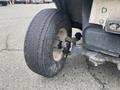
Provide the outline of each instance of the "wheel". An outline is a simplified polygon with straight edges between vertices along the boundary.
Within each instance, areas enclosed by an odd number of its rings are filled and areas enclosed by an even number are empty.
[[[35,72],[43,76],[48,77],[52,77],[56,75],[63,67],[67,56],[69,51],[70,46],[70,42],[66,42],[66,40],[64,40],[68,37],[71,37],[71,25],[69,19],[65,14],[60,11],[56,9],[46,9],[37,14],[31,23],[28,30],[25,41],[24,51],[26,62],[30,69]]]

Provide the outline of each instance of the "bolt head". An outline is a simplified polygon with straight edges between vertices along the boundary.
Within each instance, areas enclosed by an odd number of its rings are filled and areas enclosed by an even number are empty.
[[[117,25],[119,24],[111,24],[110,27],[111,30],[117,30],[119,26]]]

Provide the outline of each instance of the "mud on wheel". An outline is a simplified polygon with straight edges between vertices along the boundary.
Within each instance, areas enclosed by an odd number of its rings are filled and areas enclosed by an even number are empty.
[[[24,51],[26,62],[30,69],[35,72],[43,76],[48,77],[52,77],[56,75],[63,67],[67,56],[69,51],[70,46],[70,42],[68,42],[65,40],[67,37],[71,37],[71,25],[68,17],[63,13],[62,12],[55,9],[46,9],[37,14],[33,20],[30,25],[27,33],[26,36],[25,42]]]

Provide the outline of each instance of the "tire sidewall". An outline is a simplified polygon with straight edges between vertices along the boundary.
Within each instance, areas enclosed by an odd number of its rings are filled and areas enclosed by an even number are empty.
[[[69,37],[71,37],[71,24],[68,17],[65,14],[60,11],[56,9],[45,9],[38,13],[32,21],[29,27],[27,32],[25,41],[24,46],[24,53],[26,62],[29,68],[36,73],[37,73],[45,77],[52,77],[56,75],[63,67],[66,60],[66,57],[63,57],[60,62],[56,62],[53,57],[53,44],[56,38],[57,33],[58,33],[61,28],[65,28],[67,31]]]
[[[47,67],[47,69],[45,66],[46,73],[47,73],[51,74],[49,73],[54,72],[54,74],[58,74],[56,73],[59,72],[63,67],[65,63],[67,57],[66,56],[68,55],[63,55],[63,56],[59,62],[56,62],[53,57],[53,44],[56,39],[56,36],[61,28],[65,28],[66,31],[67,29],[67,33],[70,38],[71,36],[71,26],[69,22],[69,19],[62,13],[57,15],[53,18],[55,19],[52,19],[49,23],[51,24],[49,24],[47,29],[49,30],[46,32],[46,36],[44,45],[47,45],[47,47],[45,46],[42,47],[47,50],[44,50],[43,54],[43,58],[41,59],[46,60],[45,63]],[[63,16],[65,17],[62,17]]]

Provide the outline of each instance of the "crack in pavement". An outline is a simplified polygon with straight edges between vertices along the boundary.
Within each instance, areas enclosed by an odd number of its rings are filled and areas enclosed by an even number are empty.
[[[6,38],[5,44],[6,48],[4,49],[6,49],[10,48],[8,46],[9,34],[8,34]]]
[[[9,49],[8,41],[9,39],[9,34],[8,34],[5,41],[5,48],[0,50],[0,52],[7,51],[24,51],[21,49]]]
[[[96,82],[102,86],[102,90],[105,90],[106,86],[105,88],[106,83],[102,82],[98,77],[97,78],[95,74],[92,74],[89,70],[90,75],[94,78]]]
[[[7,51],[24,51],[21,49],[1,49],[0,52]]]
[[[106,90],[106,85],[105,87],[106,83],[101,81],[95,74],[96,73],[93,74],[90,70],[91,66],[87,60],[86,59],[87,67],[88,65],[87,69],[89,73],[94,79],[98,84],[102,86],[102,90]]]

